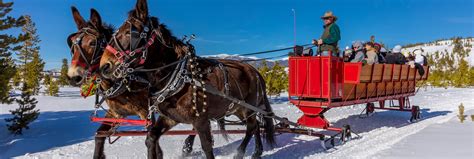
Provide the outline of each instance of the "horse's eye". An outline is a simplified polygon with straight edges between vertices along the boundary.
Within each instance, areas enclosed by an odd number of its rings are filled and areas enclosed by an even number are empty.
[[[96,44],[96,42],[91,42],[90,41],[89,46],[95,46]]]

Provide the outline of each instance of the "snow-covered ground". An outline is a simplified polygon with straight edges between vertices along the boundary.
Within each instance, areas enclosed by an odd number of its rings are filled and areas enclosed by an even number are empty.
[[[328,111],[326,117],[336,126],[348,124],[362,137],[326,151],[319,145],[320,141],[316,138],[303,135],[283,134],[277,136],[278,146],[272,150],[265,148],[263,158],[403,158],[474,158],[474,122],[468,117],[466,121],[461,124],[456,117],[458,110],[458,105],[462,102],[465,107],[467,116],[474,114],[474,89],[470,88],[463,89],[451,88],[447,89],[437,88],[427,88],[427,90],[421,89],[416,96],[411,98],[412,104],[421,106],[423,120],[413,123],[407,122],[410,116],[407,112],[385,111],[377,110],[376,114],[368,118],[359,118],[359,113],[365,108],[361,105],[338,108]],[[98,124],[91,123],[88,118],[92,111],[93,98],[84,99],[80,97],[77,88],[62,88],[60,97],[36,96],[41,115],[31,126],[30,130],[25,130],[23,136],[12,136],[7,132],[4,119],[10,116],[8,110],[13,109],[18,105],[0,105],[0,159],[13,157],[24,158],[91,158],[94,146],[93,136]],[[146,147],[144,143],[145,137],[123,137],[113,145],[105,144],[107,158],[146,158]],[[239,135],[231,135],[231,139],[227,142],[221,136],[215,135],[214,151],[218,158],[232,158],[243,136]],[[181,158],[181,149],[185,136],[163,136],[160,142],[166,158]],[[280,97],[272,100],[272,105],[276,113],[294,121],[302,114],[296,107],[287,104],[287,97],[285,93]],[[190,158],[203,158],[198,139],[193,149],[197,154]],[[253,141],[249,145],[247,151],[247,158],[253,153],[254,146]],[[190,129],[189,125],[178,125],[175,129]]]

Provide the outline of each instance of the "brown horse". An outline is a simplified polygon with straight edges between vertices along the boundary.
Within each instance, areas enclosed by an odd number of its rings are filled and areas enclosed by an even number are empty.
[[[71,85],[76,86],[80,85],[88,78],[96,74],[96,66],[99,62],[96,58],[101,58],[106,42],[111,39],[114,29],[109,25],[104,25],[99,14],[95,9],[91,9],[90,21],[85,21],[76,8],[72,6],[72,11],[73,17],[78,29],[78,32],[71,34],[67,39],[69,46],[71,49],[72,59],[72,63],[68,70],[68,76]],[[147,112],[147,104],[138,102],[139,100],[127,100],[127,98],[119,99],[121,98],[106,99],[110,109],[106,115],[106,117],[123,117],[127,115],[138,115],[144,118]],[[105,137],[95,137],[95,145],[94,158],[105,158],[104,149]],[[111,125],[101,124],[97,131],[108,131],[112,129]],[[135,98],[145,100],[141,95],[136,95]],[[101,42],[105,40],[105,44]]]
[[[148,149],[148,158],[162,158],[163,154],[159,144],[159,137],[178,123],[185,123],[193,125],[199,136],[203,150],[208,158],[215,158],[212,149],[212,140],[210,119],[220,119],[230,114],[235,115],[247,125],[246,135],[238,149],[237,157],[241,159],[250,140],[254,134],[256,143],[253,157],[259,158],[263,152],[263,148],[260,133],[260,124],[263,124],[267,144],[274,145],[274,129],[273,120],[225,99],[220,96],[207,93],[204,87],[198,88],[197,82],[203,85],[210,86],[233,97],[254,105],[268,112],[272,111],[265,93],[265,88],[263,80],[257,70],[248,64],[229,60],[222,60],[216,61],[199,58],[185,58],[193,53],[193,47],[174,37],[164,24],[159,24],[157,17],[149,17],[147,4],[146,0],[138,0],[135,9],[130,12],[127,20],[114,35],[102,57],[100,64],[100,70],[105,83],[101,86],[113,88],[112,84],[127,82],[130,76],[139,76],[148,80],[151,85],[150,94],[155,95],[167,90],[167,86],[176,78],[178,83],[182,79],[174,77],[191,76],[192,80],[185,82],[175,91],[153,99],[156,104],[156,108],[159,113],[159,117],[154,126],[147,134],[146,144]],[[168,66],[185,66],[177,73],[177,68]],[[140,69],[153,71],[145,72],[135,71]],[[191,62],[184,64],[183,58]],[[188,74],[186,70],[193,70]]]
[[[91,9],[91,14],[90,21],[85,21],[76,8],[71,7],[74,20],[78,28],[77,32],[70,35],[67,39],[68,44],[71,50],[72,59],[72,63],[68,70],[69,83],[74,86],[79,86],[88,78],[95,75],[97,73],[99,61],[106,46],[106,42],[110,40],[114,31],[113,27],[102,22],[101,16],[99,14],[95,9]],[[106,117],[119,117],[131,115],[137,115],[144,119],[148,108],[147,104],[136,102],[137,101],[144,100],[142,94],[135,96],[131,96],[127,93],[125,96],[130,99],[120,97],[124,97],[124,95],[115,97],[117,98],[106,99],[106,102],[111,106],[109,112],[114,114],[107,114]],[[96,137],[96,148],[94,154],[94,158],[104,158],[103,150],[105,138],[101,137]],[[190,135],[186,141],[186,147],[189,152],[192,146],[195,135]],[[111,129],[110,125],[102,124],[97,131],[106,131]],[[139,103],[144,105],[138,107]]]
[[[72,59],[71,61],[71,65],[68,69],[68,73],[69,81],[71,85],[76,86],[81,85],[87,78],[92,76],[98,69],[99,61],[101,57],[107,41],[111,39],[114,30],[112,26],[103,24],[101,18],[99,14],[95,9],[91,9],[90,21],[86,22],[75,7],[71,7],[74,20],[77,26],[78,31],[68,36],[67,42],[71,50]]]

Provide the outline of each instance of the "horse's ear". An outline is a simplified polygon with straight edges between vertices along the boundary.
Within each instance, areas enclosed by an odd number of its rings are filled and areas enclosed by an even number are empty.
[[[79,29],[83,28],[86,24],[86,22],[82,16],[80,14],[76,7],[72,6],[71,8],[73,17],[78,29]]]
[[[102,27],[102,21],[100,16],[97,10],[96,10],[92,8],[91,10],[90,19],[91,24],[96,28],[99,29]]]
[[[148,17],[148,10],[147,1],[145,0],[137,0],[136,6],[135,9],[135,14],[136,18],[137,18],[143,21],[146,21]]]

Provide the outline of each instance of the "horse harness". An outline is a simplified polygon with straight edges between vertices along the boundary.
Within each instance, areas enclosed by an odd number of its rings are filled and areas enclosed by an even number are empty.
[[[118,31],[112,35],[112,42],[117,46],[118,50],[108,43],[106,50],[112,53],[117,58],[120,63],[117,69],[112,74],[117,78],[122,78],[134,72],[134,68],[130,67],[134,64],[142,65],[145,63],[148,51],[148,48],[154,44],[156,39],[164,46],[168,48],[174,48],[166,44],[162,34],[159,30],[160,26],[156,29],[148,20],[147,24],[143,25],[143,32],[138,33],[134,27],[131,21],[139,21],[134,18],[130,18],[125,22],[130,24],[130,44],[129,49],[125,49],[120,43],[117,39],[117,35]],[[144,46],[136,48],[142,41],[146,42]]]
[[[146,120],[153,120],[154,113],[158,113],[163,116],[158,106],[167,99],[175,95],[183,89],[186,84],[190,84],[193,89],[193,97],[192,101],[195,105],[191,108],[196,110],[196,116],[200,116],[200,112],[197,110],[198,94],[198,89],[202,90],[202,113],[206,112],[206,97],[205,93],[210,93],[215,95],[228,97],[230,94],[229,79],[227,70],[223,63],[213,59],[207,59],[196,56],[193,46],[187,41],[188,52],[185,56],[178,60],[169,64],[154,69],[132,68],[129,67],[133,64],[143,65],[145,63],[149,47],[157,40],[164,46],[168,48],[174,48],[166,43],[159,28],[154,29],[153,25],[149,22],[143,26],[143,32],[139,33],[135,32],[131,20],[137,20],[131,17],[126,23],[130,23],[130,30],[131,34],[130,45],[128,50],[121,46],[116,37],[117,32],[113,34],[112,41],[118,48],[118,50],[109,44],[106,48],[109,52],[113,53],[120,63],[118,67],[112,74],[117,78],[121,78],[121,82],[117,82],[110,88],[103,91],[99,90],[104,98],[113,98],[125,92],[127,87],[128,91],[133,91],[125,85],[135,81],[146,84],[148,86],[140,90],[148,89],[150,93],[149,96],[149,113]],[[145,72],[160,71],[172,66],[176,66],[173,71],[160,81],[161,82],[170,75],[163,88],[156,91],[150,91],[151,83],[141,76],[134,75],[135,72]],[[212,71],[216,67],[222,71],[224,79],[224,93],[218,90],[212,86],[206,85],[203,79],[203,75]],[[204,70],[198,67],[199,61],[206,60],[213,65]],[[238,99],[232,98],[229,108],[226,115],[230,114],[235,104],[242,103]],[[96,109],[100,106],[105,99],[100,100],[96,100]],[[143,41],[147,41],[145,45],[137,48],[138,44]],[[152,28],[150,33],[150,28]],[[242,95],[240,88],[239,89]]]

